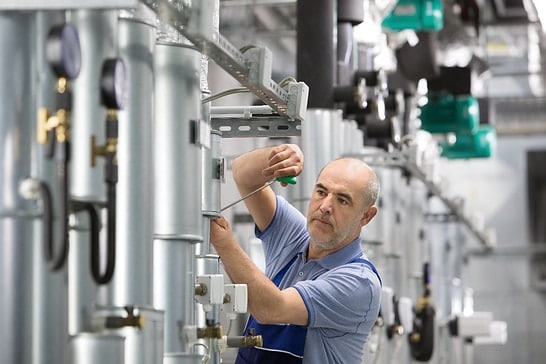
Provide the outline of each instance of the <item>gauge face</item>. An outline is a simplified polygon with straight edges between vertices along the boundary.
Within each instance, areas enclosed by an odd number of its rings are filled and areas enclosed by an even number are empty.
[[[81,68],[81,51],[79,37],[77,30],[73,25],[67,23],[65,24],[57,25],[51,29],[48,35],[46,47],[46,57],[57,77],[64,77],[69,79],[73,79],[77,77]]]
[[[126,70],[124,62],[119,58],[105,60],[103,64],[101,79],[101,101],[103,105],[110,109],[115,109],[119,110],[124,108],[127,102],[127,93],[128,91]]]

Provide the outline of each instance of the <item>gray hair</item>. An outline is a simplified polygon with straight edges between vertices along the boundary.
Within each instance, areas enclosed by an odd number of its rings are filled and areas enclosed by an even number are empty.
[[[370,169],[369,177],[367,185],[364,191],[365,195],[364,196],[364,202],[366,206],[372,206],[376,204],[379,194],[380,190],[380,186],[378,177],[374,171],[368,166]]]

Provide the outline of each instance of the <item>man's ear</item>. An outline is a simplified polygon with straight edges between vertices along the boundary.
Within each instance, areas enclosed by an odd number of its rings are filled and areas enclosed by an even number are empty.
[[[361,219],[361,225],[362,227],[368,224],[373,218],[376,215],[378,210],[376,206],[375,205],[366,209]]]

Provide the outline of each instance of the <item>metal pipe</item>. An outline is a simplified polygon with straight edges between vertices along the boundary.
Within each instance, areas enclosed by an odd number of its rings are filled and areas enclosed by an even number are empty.
[[[42,222],[36,221],[34,229],[35,241],[33,264],[33,295],[32,302],[33,310],[32,314],[36,319],[32,319],[32,363],[56,363],[63,364],[68,362],[68,334],[67,330],[68,318],[68,288],[66,282],[66,270],[52,275],[44,260],[42,248]],[[51,26],[64,22],[64,11],[35,12],[35,53],[37,75],[36,90],[36,106],[50,109],[54,107],[56,102],[56,97],[53,87],[55,83],[55,77],[46,58],[46,39]],[[46,148],[37,148],[37,141],[28,151],[33,162],[32,175],[38,179],[52,185],[56,174],[54,162],[46,157]],[[57,191],[53,191],[53,199],[57,201]],[[31,135],[36,135],[36,129],[32,130]],[[60,224],[58,220],[53,224]]]
[[[106,110],[100,103],[100,84],[103,60],[115,56],[115,42],[117,31],[117,11],[87,10],[75,10],[71,15],[72,22],[78,29],[82,54],[82,67],[77,80],[73,84],[74,99],[71,128],[71,136],[74,149],[71,158],[72,167],[70,175],[70,192],[72,200],[87,203],[100,203],[106,199],[105,185],[103,181],[104,162],[99,159],[95,168],[91,166],[92,153],[91,136],[102,138],[105,134],[103,121],[106,117]],[[90,227],[87,218],[81,213],[75,213],[73,216],[76,226],[70,233],[69,272],[69,333],[74,334],[90,330],[91,315],[95,304],[107,304],[107,296],[104,291],[99,295],[96,285],[91,278],[89,265],[81,262],[91,262],[89,243]]]
[[[341,153],[339,140],[341,131],[342,115],[341,110],[318,109],[307,110],[306,122],[302,124],[302,131],[299,143],[306,157],[306,166],[299,178],[299,182],[294,191],[294,201],[295,205],[301,212],[305,213],[307,209],[307,204],[317,176],[324,165],[339,155]]]
[[[155,221],[153,301],[156,308],[165,311],[165,329],[164,354],[183,352],[188,353],[190,349],[181,334],[185,325],[195,325],[196,315],[194,296],[196,243],[202,242],[203,225],[202,204],[202,143],[206,143],[210,136],[200,132],[201,124],[201,97],[199,72],[201,57],[200,53],[184,45],[159,43],[156,47],[154,62],[155,88],[155,184],[161,187],[156,189],[155,202]]]
[[[71,363],[86,364],[93,364],[97,363],[106,364],[120,364],[125,362],[125,340],[123,336],[92,333],[83,333],[70,338],[70,351]]]
[[[31,142],[35,137],[35,128],[36,112],[33,88],[36,81],[36,65],[34,57],[28,56],[32,49],[33,29],[34,25],[32,15],[27,13],[14,13],[0,12],[0,48],[5,50],[0,57],[0,81],[2,85],[12,85],[1,89],[0,102],[0,178],[0,211],[29,211],[32,207],[31,203],[18,196],[18,182],[30,175],[31,165],[30,156],[27,152],[31,149]],[[29,363],[31,359],[31,351],[28,347],[28,338],[32,336],[32,301],[33,272],[32,265],[34,246],[33,221],[12,216],[0,217],[0,291],[3,295],[0,304],[0,352],[4,363]]]
[[[129,83],[127,93],[127,106],[118,112],[119,124],[119,138],[117,146],[118,171],[119,175],[117,184],[116,271],[108,288],[108,305],[118,307],[130,305],[138,307],[150,307],[152,303],[152,272],[153,208],[154,195],[153,182],[153,146],[152,142],[153,126],[153,53],[155,45],[156,29],[148,23],[135,19],[123,17],[119,19],[118,30],[119,53],[125,64]]]

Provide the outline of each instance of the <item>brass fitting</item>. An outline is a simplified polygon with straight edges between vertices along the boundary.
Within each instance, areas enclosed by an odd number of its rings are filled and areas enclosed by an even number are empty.
[[[93,168],[96,164],[96,158],[100,156],[104,157],[108,154],[112,153],[116,153],[117,149],[117,145],[118,141],[117,138],[108,138],[103,146],[97,145],[96,140],[96,136],[92,134],[91,139],[91,165]]]
[[[223,335],[222,331],[222,327],[221,325],[217,325],[215,326],[208,326],[204,328],[197,328],[197,337],[201,339],[206,338],[210,338],[221,339]]]
[[[195,295],[199,296],[203,296],[207,293],[207,289],[208,290],[206,285],[199,283],[200,284],[195,284]]]
[[[263,345],[263,340],[262,335],[249,335],[243,337],[242,342],[243,347],[255,347],[253,346],[262,347]]]
[[[60,109],[54,114],[50,114],[47,108],[39,108],[37,118],[38,122],[37,131],[37,139],[40,144],[46,144],[48,137],[48,132],[55,129],[56,139],[60,142],[64,142],[68,140],[68,112],[64,109]]]
[[[114,317],[116,316],[107,317],[105,321],[105,327],[111,329],[116,329],[126,327],[135,327],[141,329],[144,327],[144,317],[141,315],[136,315],[131,311],[127,310],[129,316],[125,317]]]

